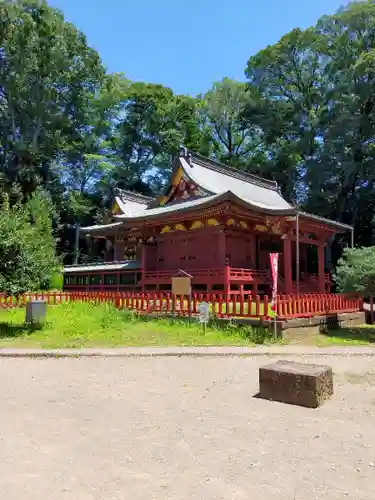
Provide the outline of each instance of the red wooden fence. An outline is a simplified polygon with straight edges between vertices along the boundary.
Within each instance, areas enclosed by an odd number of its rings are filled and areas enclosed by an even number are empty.
[[[173,297],[170,293],[93,292],[47,292],[43,293],[28,293],[15,297],[10,297],[0,293],[0,308],[24,307],[29,300],[41,299],[52,305],[78,301],[82,302],[111,303],[118,308],[133,310],[142,314],[157,313],[161,314],[192,315],[197,315],[199,303],[204,301],[209,303],[211,312],[215,317],[244,317],[261,318],[274,317],[274,313],[270,306],[268,297],[251,296],[216,294],[194,294],[190,297],[184,296]],[[277,301],[276,313],[278,318],[283,319],[314,316],[347,312],[355,312],[363,310],[363,298],[340,294],[302,294],[287,296],[278,296]]]
[[[308,317],[349,312],[357,312],[363,310],[363,297],[343,294],[301,294],[299,295],[291,295],[279,296],[277,302],[277,316],[281,318],[289,318]]]

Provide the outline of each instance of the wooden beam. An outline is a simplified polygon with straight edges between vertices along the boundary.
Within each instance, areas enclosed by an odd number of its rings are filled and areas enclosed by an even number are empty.
[[[284,268],[284,272],[285,294],[292,294],[292,266],[291,243],[291,239],[287,238],[283,240],[283,248]]]
[[[325,267],[324,256],[325,258],[324,251],[324,244],[321,244],[317,246],[318,256],[318,279],[319,293],[325,293]]]

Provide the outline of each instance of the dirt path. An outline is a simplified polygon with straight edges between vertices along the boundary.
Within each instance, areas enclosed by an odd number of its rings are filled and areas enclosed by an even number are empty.
[[[258,367],[271,361],[268,356],[252,358],[191,358],[33,359],[0,359],[0,499],[53,500],[57,499],[82,500],[194,499],[311,500],[374,499],[375,465],[375,357],[296,357],[295,360],[332,365],[335,373],[335,398],[320,409],[312,410],[252,398],[258,388]]]

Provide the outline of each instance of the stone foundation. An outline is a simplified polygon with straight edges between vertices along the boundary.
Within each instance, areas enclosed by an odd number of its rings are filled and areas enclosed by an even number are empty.
[[[345,313],[331,315],[314,316],[310,318],[296,318],[288,320],[278,320],[276,327],[277,337],[289,342],[308,343],[313,343],[314,339],[317,334],[326,332],[330,329],[335,330],[342,328],[348,328],[365,324],[365,311],[361,312]],[[219,327],[224,327],[229,324],[233,324],[257,327],[269,329],[273,334],[274,330],[274,320],[262,320],[254,318],[214,318],[209,322]],[[146,315],[151,318],[163,318],[176,319],[176,316],[157,313]],[[193,322],[197,321],[197,317],[177,316],[180,321]]]
[[[333,394],[333,378],[332,369],[327,366],[298,363],[286,361],[279,361],[259,369],[259,396],[264,399],[302,406],[310,408],[315,408],[319,406]]]
[[[365,324],[366,320],[364,311],[360,312],[345,313],[321,316],[316,316],[309,318],[297,318],[284,321],[279,323],[278,328],[279,336],[288,341],[293,342],[311,342],[316,335],[320,333],[324,333],[330,330],[337,330],[341,328],[349,328],[355,326],[360,326]]]

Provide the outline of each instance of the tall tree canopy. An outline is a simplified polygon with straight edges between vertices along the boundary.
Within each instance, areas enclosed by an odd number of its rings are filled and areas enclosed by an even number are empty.
[[[373,243],[374,217],[374,168],[374,95],[375,3],[370,1],[352,3],[338,11],[336,15],[323,17],[314,28],[303,31],[296,29],[286,35],[276,44],[267,48],[249,59],[246,73],[251,91],[259,93],[259,100],[245,111],[246,119],[260,126],[270,154],[264,170],[280,182],[286,196],[309,211],[355,225],[360,243],[369,244]]]
[[[35,0],[3,0],[0,4],[0,127],[0,181],[2,189],[10,192],[12,196],[20,194],[24,196],[33,192],[39,184],[47,184],[53,189],[52,183],[59,183],[59,176],[53,167],[53,163],[68,144],[73,141],[80,129],[86,125],[84,118],[85,105],[89,96],[93,94],[100,85],[104,77],[104,71],[97,53],[87,45],[85,36],[72,25],[65,22],[61,13],[48,7],[46,3]]]
[[[120,100],[119,117],[114,126],[111,147],[117,169],[113,170],[112,181],[121,188],[137,187],[146,194],[158,189],[170,173],[172,156],[176,154],[181,143],[194,150],[208,153],[208,146],[205,142],[205,137],[198,125],[197,116],[197,101],[192,97],[173,94],[172,90],[161,85],[138,82],[129,84]]]
[[[295,29],[285,35],[275,44],[250,57],[245,71],[246,83],[225,78],[197,97],[174,94],[171,89],[158,84],[129,81],[123,74],[107,74],[97,52],[88,45],[84,34],[65,20],[62,13],[40,0],[1,0],[0,8],[0,190],[8,194],[10,205],[28,202],[33,193],[41,187],[54,204],[53,226],[58,242],[58,248],[68,263],[73,257],[73,246],[78,224],[91,224],[103,219],[117,187],[134,190],[146,194],[155,194],[165,182],[172,167],[172,159],[181,144],[229,165],[277,180],[285,197],[307,211],[355,225],[357,242],[363,245],[373,245],[375,236],[374,104],[375,72],[375,4],[373,0],[351,3],[332,16],[325,16],[313,27],[306,30]]]
[[[234,81],[228,78],[224,78],[221,82],[217,82],[213,86],[207,93],[200,96],[200,113],[202,130],[207,141],[211,145],[212,156],[221,162],[226,163],[232,166],[240,167],[250,160],[253,160],[259,145],[259,140],[257,127],[249,119],[246,123],[242,118],[244,110],[251,99],[246,84]]]

